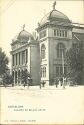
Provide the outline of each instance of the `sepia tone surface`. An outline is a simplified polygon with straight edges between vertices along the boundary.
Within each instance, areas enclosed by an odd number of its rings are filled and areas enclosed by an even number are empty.
[[[40,91],[39,86],[30,87],[30,88],[21,86],[17,86],[13,88],[10,87],[6,88],[0,88],[0,94],[1,98],[0,102],[1,106],[0,108],[1,112],[1,124],[84,124],[84,86],[74,87],[66,87],[65,91],[62,87],[55,88],[57,87],[53,86],[47,86],[43,89],[41,90]],[[9,57],[10,61],[10,63],[9,67],[11,68],[11,62],[12,60],[10,55],[12,39],[21,31],[22,31],[23,25],[24,24],[26,25],[25,28],[28,32],[32,33],[38,26],[38,22],[44,17],[44,15],[52,10],[52,6],[54,1],[46,1],[36,0],[38,1],[31,0],[33,1],[25,0],[1,0],[1,15],[0,27],[1,25],[0,33],[1,31],[0,38],[0,47],[2,47]],[[84,23],[84,14],[83,16],[84,8],[84,4],[82,0],[80,1],[57,1],[56,9],[64,13],[68,16],[68,18],[74,22],[79,23]],[[52,34],[51,30],[50,32],[50,36]],[[67,48],[71,47],[67,45]],[[68,37],[71,37],[71,33],[70,36]],[[51,70],[52,72],[52,67]]]

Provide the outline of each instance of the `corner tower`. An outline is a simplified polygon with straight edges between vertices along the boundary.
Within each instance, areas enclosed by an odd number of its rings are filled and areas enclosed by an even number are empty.
[[[53,9],[49,13],[44,16],[38,25],[38,28],[36,29],[38,33],[39,39],[40,49],[41,65],[41,81],[45,81],[47,83],[45,84],[53,85],[54,83],[53,81],[56,79],[62,78],[63,76],[62,58],[62,53],[64,58],[66,51],[66,50],[70,48],[72,43],[72,29],[71,22],[67,16],[55,9],[56,2],[54,2],[53,5]],[[67,67],[65,63],[64,65],[64,73],[66,73],[67,69]]]

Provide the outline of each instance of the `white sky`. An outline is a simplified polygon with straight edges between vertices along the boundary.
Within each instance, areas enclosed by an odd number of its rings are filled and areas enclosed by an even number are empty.
[[[26,30],[31,33],[37,28],[37,25],[43,17],[44,15],[45,14],[52,10],[52,7],[54,0],[0,0],[0,15],[1,19],[0,20],[0,45],[10,58],[10,53],[11,47],[10,45],[11,41],[17,33],[19,33],[22,29],[23,24],[25,24],[26,25],[25,30]],[[56,9],[60,11],[69,17],[69,19],[73,21],[73,22],[80,23],[84,23],[84,5],[83,0],[72,0],[68,1],[60,0],[59,1],[57,0]]]

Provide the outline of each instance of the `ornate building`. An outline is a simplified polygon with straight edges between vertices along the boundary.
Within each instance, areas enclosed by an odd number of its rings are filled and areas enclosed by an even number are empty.
[[[14,38],[11,45],[12,47],[12,52],[11,50],[12,58],[12,72],[14,79],[14,83],[20,83],[20,81],[19,77],[22,70],[27,69],[30,73],[32,77],[33,81],[33,83],[31,84],[35,85],[40,83],[40,80],[46,82],[46,84],[51,85],[53,84],[53,80],[64,77],[63,76],[64,73],[65,75],[68,69],[68,68],[65,62],[65,54],[67,50],[71,48],[72,43],[76,41],[76,42],[82,38],[83,43],[84,41],[84,27],[80,25],[76,25],[71,22],[67,16],[55,9],[55,4],[57,3],[54,3],[53,6],[53,10],[44,16],[36,29],[36,31],[38,34],[38,40],[34,40],[33,36],[29,33],[23,29],[15,39]],[[82,37],[79,36],[81,35]],[[64,69],[63,67],[64,65]]]
[[[14,83],[17,84],[21,84],[21,74],[23,70],[29,70],[27,71],[31,74],[32,78],[32,84],[35,83],[33,84],[38,84],[40,80],[39,80],[40,78],[39,73],[40,69],[39,71],[40,67],[40,57],[38,53],[39,53],[39,45],[38,41],[34,40],[33,36],[29,33],[23,29],[12,41],[11,45],[12,49],[11,53],[12,57],[12,74],[14,79]]]

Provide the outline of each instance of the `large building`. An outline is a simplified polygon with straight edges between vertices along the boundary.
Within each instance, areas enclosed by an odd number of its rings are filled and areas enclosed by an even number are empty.
[[[21,84],[21,74],[23,70],[29,70],[27,71],[31,74],[32,78],[32,85],[33,83],[35,84],[39,83],[40,79],[39,72],[40,72],[39,68],[40,70],[40,62],[39,49],[39,45],[38,41],[34,40],[33,36],[29,33],[23,29],[17,36],[13,39],[11,44],[12,48],[11,55],[12,53],[12,74],[14,79],[14,83],[17,84]]]
[[[34,39],[33,35],[32,35],[23,29],[12,41],[11,45],[12,49],[11,53],[12,57],[12,72],[15,84],[21,84],[21,78],[20,80],[21,73],[24,69],[29,70],[27,71],[31,74],[32,80],[32,85],[35,85],[40,83],[40,81],[45,81],[46,83],[46,85],[51,85],[55,83],[53,81],[56,79],[62,78],[64,73],[65,75],[68,69],[68,68],[64,60],[66,51],[70,48],[73,42],[81,41],[84,42],[84,25],[73,24],[69,19],[67,16],[55,9],[55,2],[53,5],[53,8],[49,13],[44,16],[38,25],[38,26],[36,29],[36,31],[38,35],[37,39]],[[64,69],[63,67],[64,64]]]

